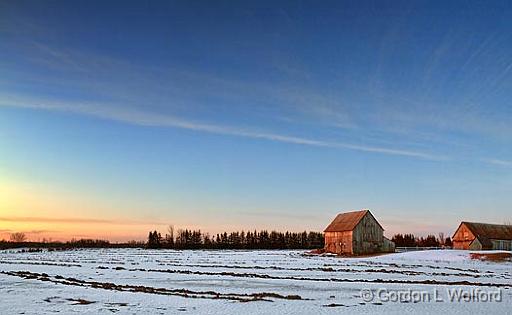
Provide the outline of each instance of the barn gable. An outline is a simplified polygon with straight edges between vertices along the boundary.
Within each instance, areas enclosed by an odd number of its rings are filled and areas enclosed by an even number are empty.
[[[327,227],[323,232],[340,232],[351,231],[355,229],[356,227],[366,215],[370,215],[381,228],[383,229],[382,227],[371,213],[369,210],[362,210],[358,211],[354,211],[343,213],[338,214],[334,220]]]

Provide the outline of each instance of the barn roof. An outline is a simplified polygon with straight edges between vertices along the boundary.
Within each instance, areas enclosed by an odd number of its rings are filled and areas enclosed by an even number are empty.
[[[350,231],[354,229],[364,216],[368,213],[373,216],[369,210],[362,210],[358,211],[355,211],[343,213],[338,214],[335,218],[323,232],[337,232]],[[381,225],[377,222],[379,226]]]
[[[461,225],[463,224],[467,226],[470,231],[482,242],[486,242],[486,241],[491,239],[504,240],[512,240],[512,225],[503,225],[482,223],[468,222],[462,222]]]

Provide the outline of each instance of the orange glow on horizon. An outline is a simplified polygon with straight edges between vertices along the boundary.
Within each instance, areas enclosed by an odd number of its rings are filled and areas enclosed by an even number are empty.
[[[28,240],[34,241],[51,240],[65,241],[73,238],[78,239],[83,238],[104,239],[112,241],[142,240],[146,238],[148,231],[155,229],[165,230],[165,224],[158,222],[149,222],[142,220],[127,220],[123,218],[113,218],[105,216],[110,210],[67,192],[58,191],[32,184],[22,184],[11,179],[8,184],[5,179],[0,182],[0,239],[9,239],[11,233],[22,232],[26,234]]]
[[[86,196],[79,196],[68,191],[60,191],[47,186],[27,183],[10,179],[8,183],[5,178],[0,180],[0,239],[8,240],[12,232],[24,232],[28,240],[35,241],[51,240],[56,241],[65,241],[84,238],[108,240],[112,242],[124,242],[132,240],[146,240],[149,231],[156,230],[165,235],[169,224],[173,224],[176,229],[199,229],[212,235],[217,233],[244,230],[310,231],[322,231],[332,216],[315,216],[313,220],[290,216],[280,220],[264,211],[262,215],[232,212],[228,215],[219,215],[215,210],[202,212],[191,209],[186,211],[163,211],[161,217],[152,220],[141,216],[145,211],[135,211],[136,215],[130,215],[128,211],[120,216],[118,209],[114,209]],[[423,234],[443,232],[447,235],[452,232],[439,222],[428,222],[425,218],[408,221],[387,220],[386,218],[379,218],[385,227],[385,235],[389,237],[396,233],[413,233],[419,236]]]

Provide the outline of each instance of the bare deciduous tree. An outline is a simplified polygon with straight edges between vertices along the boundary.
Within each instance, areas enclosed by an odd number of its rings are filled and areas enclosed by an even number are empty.
[[[14,242],[19,242],[17,243],[24,242],[26,240],[26,236],[25,233],[21,232],[14,232],[16,233],[11,233],[10,238],[11,241]]]
[[[438,235],[440,245],[444,245],[445,241],[445,236],[443,232],[439,232]]]
[[[173,241],[174,241],[174,225],[169,225],[167,231],[168,229],[168,234],[170,239]]]

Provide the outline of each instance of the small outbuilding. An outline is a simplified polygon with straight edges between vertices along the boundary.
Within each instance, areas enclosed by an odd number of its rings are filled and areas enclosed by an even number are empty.
[[[384,229],[369,210],[362,210],[343,213],[338,214],[328,227],[324,230],[325,246],[325,251],[342,255],[353,255],[370,254],[384,252],[394,252],[395,248],[394,243],[383,236]]]
[[[466,222],[461,222],[461,223],[452,237],[453,247],[454,249],[475,250],[512,250],[512,225],[503,225],[482,223]]]

